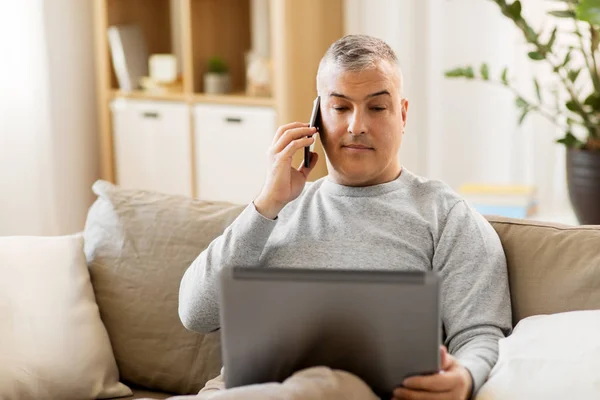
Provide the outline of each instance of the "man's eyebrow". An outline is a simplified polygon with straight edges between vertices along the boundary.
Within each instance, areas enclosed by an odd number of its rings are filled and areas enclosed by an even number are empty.
[[[349,97],[343,94],[335,92],[330,92],[329,95],[331,97],[337,97],[345,99],[352,100]]]
[[[387,90],[381,90],[381,91],[374,93],[371,94],[366,97],[369,98],[370,98],[382,95],[386,95],[391,96],[390,92]]]
[[[387,90],[382,90],[368,95],[366,98],[370,98],[382,95],[386,95],[391,96],[390,92]],[[337,97],[349,100],[353,100],[351,98],[343,94],[335,92],[331,92],[330,91],[329,96],[333,97]]]

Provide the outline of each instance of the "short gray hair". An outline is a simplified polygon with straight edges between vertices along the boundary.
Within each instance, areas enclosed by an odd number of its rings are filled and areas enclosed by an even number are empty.
[[[351,72],[360,71],[373,68],[381,61],[387,61],[392,65],[397,67],[400,81],[400,88],[402,91],[402,76],[398,59],[392,48],[383,40],[367,35],[351,34],[343,37],[334,42],[328,49],[319,64],[317,75],[317,83],[324,67],[330,63],[339,67],[343,70]]]

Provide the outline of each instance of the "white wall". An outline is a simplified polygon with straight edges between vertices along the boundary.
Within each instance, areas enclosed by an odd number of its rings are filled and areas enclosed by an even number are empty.
[[[3,2],[0,6],[0,48],[3,54],[0,73],[0,101],[2,101],[0,131],[0,235],[52,235],[72,233],[82,230],[89,205],[94,201],[90,187],[99,174],[95,109],[92,15],[92,2],[73,0],[33,0],[25,2]]]
[[[383,38],[398,53],[405,79],[405,95],[410,103],[405,141],[400,155],[403,165],[417,173],[446,182],[456,189],[464,182],[535,184],[539,187],[542,211],[564,207],[568,204],[564,179],[564,149],[553,143],[557,130],[535,116],[530,118],[522,128],[517,127],[518,112],[514,106],[514,97],[507,89],[478,82],[445,79],[443,71],[458,66],[487,62],[497,77],[505,65],[521,78],[519,83],[525,92],[532,88],[529,75],[541,72],[527,60],[522,37],[511,21],[502,15],[497,5],[490,1],[478,0],[346,0],[346,33],[364,33]],[[543,0],[529,0],[523,3],[524,12],[538,27],[543,22],[546,10],[557,5]],[[542,84],[550,77],[540,74]]]
[[[415,55],[419,50],[420,43],[412,38],[418,33],[419,29],[417,14],[418,0],[346,0],[344,22],[346,34],[366,34],[381,38],[387,42],[398,55],[404,76],[404,95],[409,101],[409,109],[406,133],[404,137],[401,152],[402,163],[415,172],[424,174],[426,166],[421,153],[425,143],[422,133],[425,129],[423,125],[425,120],[421,114],[424,109],[423,103],[425,99],[417,75],[421,66]]]

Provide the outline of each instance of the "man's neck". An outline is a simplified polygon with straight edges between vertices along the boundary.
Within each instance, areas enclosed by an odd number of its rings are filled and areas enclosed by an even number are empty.
[[[374,177],[370,177],[365,179],[360,179],[345,177],[338,174],[333,171],[329,175],[331,181],[337,184],[345,186],[356,187],[365,187],[377,185],[387,183],[395,180],[401,175],[402,171],[402,167],[398,166],[398,169],[391,172],[387,172],[378,176]]]

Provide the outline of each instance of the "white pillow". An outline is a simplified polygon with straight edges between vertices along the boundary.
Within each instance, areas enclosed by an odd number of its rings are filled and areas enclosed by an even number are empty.
[[[59,237],[0,237],[0,400],[42,400],[47,399],[76,400],[125,396],[132,394],[131,390],[119,381],[118,371],[108,336],[98,311],[83,250],[83,238],[79,235]]]
[[[600,309],[590,311],[577,311],[528,317],[519,322],[510,336],[499,341],[499,358],[488,379],[477,394],[476,400],[565,399],[600,399]]]

